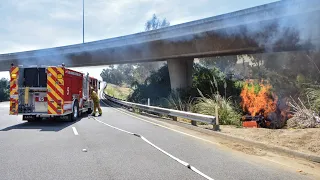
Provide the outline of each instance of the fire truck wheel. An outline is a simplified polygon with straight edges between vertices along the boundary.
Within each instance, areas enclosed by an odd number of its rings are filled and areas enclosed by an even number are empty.
[[[93,111],[93,109],[92,104],[94,103],[90,103],[90,106],[87,111],[87,114],[91,114]]]
[[[91,114],[92,113],[92,109],[90,108],[88,108],[87,113],[87,114]]]
[[[71,115],[71,119],[72,121],[76,121],[79,117],[79,108],[78,101],[75,101],[75,102],[73,106],[73,111]]]

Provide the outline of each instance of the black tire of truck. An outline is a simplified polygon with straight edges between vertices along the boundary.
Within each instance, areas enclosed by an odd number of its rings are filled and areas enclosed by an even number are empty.
[[[70,116],[71,121],[77,121],[79,118],[80,113],[79,112],[79,106],[78,101],[75,101],[73,106],[73,110],[71,114],[70,113],[71,118]]]
[[[92,107],[93,101],[92,103],[91,101],[90,106],[87,111],[87,114],[90,115],[92,114],[93,110],[93,105]]]

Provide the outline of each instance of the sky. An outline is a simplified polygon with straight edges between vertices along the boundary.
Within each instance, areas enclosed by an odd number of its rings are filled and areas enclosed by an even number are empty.
[[[276,0],[201,0],[194,1],[188,0],[85,0],[85,42],[93,41],[126,35],[143,32],[145,22],[155,14],[160,18],[165,18],[173,25],[227,13],[276,1]],[[1,24],[0,31],[0,54],[47,48],[82,43],[82,0],[1,0],[0,7],[0,20]],[[97,67],[73,68],[80,71],[87,72],[91,75],[101,79],[100,74],[105,65]],[[9,78],[9,72],[0,72],[0,78],[4,77]]]

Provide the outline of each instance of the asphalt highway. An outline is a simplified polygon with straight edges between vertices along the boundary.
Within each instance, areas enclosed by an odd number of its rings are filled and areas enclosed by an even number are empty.
[[[265,179],[272,180],[289,180],[308,179],[307,177],[268,163],[254,161],[237,155],[229,151],[225,151],[216,145],[146,122],[108,106],[103,107],[103,116],[95,118],[85,117],[76,122],[55,122],[47,121],[30,123],[22,121],[20,116],[8,116],[9,103],[0,103],[0,179],[8,180],[15,179],[28,179],[32,180],[41,179],[62,179],[66,180],[97,179],[160,179],[182,179],[186,180],[207,179],[188,168],[138,137],[120,130],[124,130],[139,134],[155,145],[176,158],[188,163],[212,179],[219,180],[226,179],[261,180]]]

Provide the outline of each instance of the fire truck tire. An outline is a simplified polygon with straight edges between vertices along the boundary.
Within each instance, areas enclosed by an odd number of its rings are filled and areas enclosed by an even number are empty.
[[[93,106],[92,108],[93,102],[92,103],[91,101],[90,106],[87,111],[87,115],[88,113],[90,115],[93,111]]]
[[[73,107],[73,111],[71,115],[71,121],[75,121],[78,120],[80,112],[79,114],[79,106],[78,101],[75,101]]]

